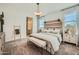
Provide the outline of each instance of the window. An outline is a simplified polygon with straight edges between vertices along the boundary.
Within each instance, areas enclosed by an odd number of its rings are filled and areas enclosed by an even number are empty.
[[[43,20],[39,20],[39,25],[40,29],[42,27],[44,27],[44,20],[42,19]]]
[[[77,13],[76,12],[73,12],[69,13],[64,16],[64,20],[65,22],[69,22],[76,21],[77,15]]]
[[[71,29],[75,31],[73,32],[76,33],[75,30],[76,32],[77,23],[76,25],[77,13],[75,12],[72,12],[65,14],[64,18],[64,22],[65,28],[66,31]]]
[[[39,21],[39,29],[44,28],[44,18],[40,18]]]

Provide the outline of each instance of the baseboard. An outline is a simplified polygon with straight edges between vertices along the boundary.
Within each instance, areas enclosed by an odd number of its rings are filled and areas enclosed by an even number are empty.
[[[27,39],[26,38],[22,38],[22,39],[18,39],[10,41],[5,42],[5,44],[10,43],[17,41],[23,40],[23,39]]]

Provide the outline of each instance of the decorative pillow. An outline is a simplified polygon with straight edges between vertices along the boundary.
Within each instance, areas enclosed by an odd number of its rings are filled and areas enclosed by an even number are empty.
[[[55,29],[55,32],[60,33],[60,30],[62,29]]]
[[[60,33],[60,29],[56,29],[54,30],[50,30],[50,32],[48,33],[59,34]]]
[[[45,33],[49,30],[46,29],[41,29],[41,32]]]
[[[56,30],[50,29],[41,29],[41,32],[46,33],[58,34],[60,33],[60,29],[54,29]]]

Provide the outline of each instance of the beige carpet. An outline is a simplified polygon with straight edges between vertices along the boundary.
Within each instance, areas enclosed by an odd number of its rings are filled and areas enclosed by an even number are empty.
[[[8,53],[4,53],[7,55],[11,54],[12,55],[50,55],[50,53],[45,50],[43,50],[43,49],[36,46],[32,43],[30,42],[29,41],[28,45],[26,41],[18,41],[17,43],[16,41],[16,46],[14,42],[14,44],[7,44],[4,51]],[[60,46],[59,52],[58,50],[55,54],[56,55],[78,55],[79,53],[79,47],[77,47],[74,45],[66,43],[62,43]]]

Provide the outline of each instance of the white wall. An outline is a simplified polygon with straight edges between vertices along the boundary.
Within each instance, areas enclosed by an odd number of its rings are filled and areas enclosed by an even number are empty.
[[[53,13],[46,16],[45,17],[45,21],[54,20],[61,19],[62,21],[62,12],[59,12],[55,13],[53,15]]]
[[[14,25],[17,26],[20,25],[21,28],[21,38],[26,38],[26,18],[27,16],[32,16],[33,11],[32,11],[33,10],[33,8],[31,4],[0,4],[0,11],[3,11],[4,12],[4,21],[6,22],[4,23],[4,32],[5,32],[5,38],[7,39],[5,41],[7,42],[7,41],[11,41],[14,40],[13,27]],[[28,7],[28,5],[30,6]],[[28,9],[29,8],[29,9]]]

